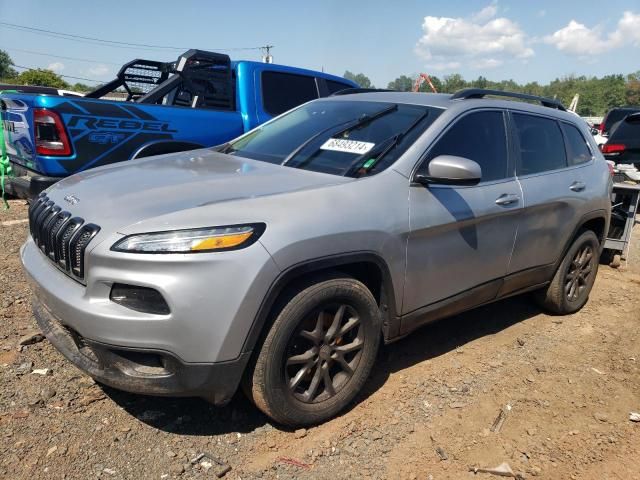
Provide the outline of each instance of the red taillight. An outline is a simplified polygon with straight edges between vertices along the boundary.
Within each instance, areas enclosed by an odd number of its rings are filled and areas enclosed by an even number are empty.
[[[60,117],[56,112],[46,109],[34,109],[34,122],[36,150],[39,155],[67,156],[71,154],[71,148],[69,140]]]
[[[624,144],[615,144],[607,143],[601,146],[601,148],[602,153],[605,154],[619,155],[621,153],[625,151],[626,147]]]

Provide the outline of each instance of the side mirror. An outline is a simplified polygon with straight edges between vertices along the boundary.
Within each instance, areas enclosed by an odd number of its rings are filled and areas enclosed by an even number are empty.
[[[592,127],[591,130],[591,134],[594,136],[598,135],[600,133],[598,129],[594,127]]]
[[[480,182],[482,174],[480,165],[474,161],[466,158],[449,155],[440,155],[429,162],[426,173],[420,170],[415,174],[414,179],[416,182],[424,185],[433,184],[458,185],[462,186],[469,185],[474,185]]]

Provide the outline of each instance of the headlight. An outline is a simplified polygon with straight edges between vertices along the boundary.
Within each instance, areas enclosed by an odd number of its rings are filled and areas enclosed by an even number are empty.
[[[112,246],[112,250],[123,252],[142,253],[186,253],[233,250],[247,247],[256,241],[265,229],[265,224],[244,225],[228,226],[158,232],[131,235],[120,240]]]

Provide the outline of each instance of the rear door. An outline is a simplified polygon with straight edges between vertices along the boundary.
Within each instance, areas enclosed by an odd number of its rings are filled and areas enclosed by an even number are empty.
[[[455,155],[476,161],[482,168],[482,181],[475,186],[425,185],[412,184],[409,194],[411,230],[407,247],[407,270],[404,296],[403,313],[439,307],[439,302],[445,300],[459,306],[461,301],[470,307],[493,299],[507,270],[513,247],[521,204],[521,193],[509,160],[507,136],[504,114],[499,110],[481,110],[468,113],[456,120],[430,148],[420,170],[438,155]]]
[[[515,290],[521,287],[544,282],[552,276],[555,263],[560,257],[586,207],[589,192],[594,186],[588,184],[586,169],[594,160],[583,134],[573,125],[548,117],[528,113],[511,112],[516,160],[516,173],[523,192],[523,206],[512,260],[508,271],[516,280],[511,289]]]

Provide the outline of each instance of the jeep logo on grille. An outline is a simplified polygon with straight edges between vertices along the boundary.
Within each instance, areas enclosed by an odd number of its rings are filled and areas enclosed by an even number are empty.
[[[72,195],[68,195],[64,197],[64,199],[65,201],[72,205],[76,205],[80,200],[76,196]]]

